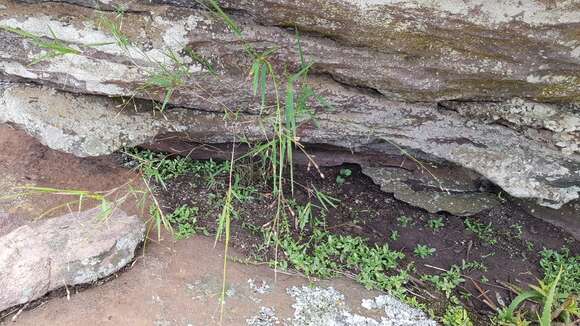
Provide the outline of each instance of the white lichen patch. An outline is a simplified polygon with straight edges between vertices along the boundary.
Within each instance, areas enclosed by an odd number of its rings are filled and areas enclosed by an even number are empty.
[[[323,325],[346,326],[402,326],[406,325],[423,326],[437,326],[436,322],[427,318],[424,313],[409,306],[389,296],[380,296],[373,300],[372,307],[367,301],[363,301],[363,306],[371,307],[378,309],[383,307],[386,315],[379,320],[353,313],[349,310],[345,302],[345,298],[343,294],[331,287],[324,289],[325,288],[301,286],[303,287],[293,287],[288,289],[288,294],[294,298],[295,302],[292,306],[295,309],[293,318],[289,325],[298,326]]]

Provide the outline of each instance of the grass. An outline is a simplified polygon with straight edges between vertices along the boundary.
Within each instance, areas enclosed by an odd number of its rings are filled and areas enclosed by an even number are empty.
[[[0,28],[4,30],[18,35],[23,38],[28,40],[33,43],[37,47],[46,51],[46,53],[39,56],[32,61],[29,65],[34,65],[38,63],[58,57],[68,55],[77,55],[82,53],[81,51],[68,45],[66,42],[60,41],[49,25],[48,28],[52,36],[50,40],[18,28],[14,28],[5,26],[1,26]]]
[[[164,228],[171,233],[173,233],[173,228],[162,211],[155,196],[146,180],[144,178],[145,188],[135,186],[137,180],[131,180],[122,185],[106,191],[91,191],[79,189],[61,189],[48,187],[28,186],[15,188],[20,192],[15,196],[48,195],[53,195],[71,199],[62,204],[50,208],[43,212],[38,218],[39,219],[51,216],[55,213],[65,210],[68,212],[81,211],[88,207],[99,207],[100,212],[95,218],[104,221],[111,217],[113,213],[128,201],[133,200],[138,208],[144,213],[146,204],[151,202],[149,208],[150,218],[147,222],[147,235],[149,235],[153,229],[157,229],[158,239],[161,239],[161,229]]]
[[[154,90],[161,90],[163,93],[163,97],[161,105],[158,109],[162,112],[166,109],[174,93],[177,89],[185,84],[186,79],[191,76],[190,69],[173,50],[168,49],[165,54],[171,63],[169,64],[158,62],[156,64],[156,69],[147,71],[147,78],[139,90],[147,92]]]
[[[534,322],[541,326],[561,325],[575,325],[580,319],[580,309],[577,302],[576,294],[564,293],[558,290],[558,285],[561,279],[563,272],[562,267],[551,282],[538,281],[538,285],[529,285],[529,290],[524,290],[514,287],[514,291],[518,293],[517,297],[511,302],[509,306],[500,310],[495,320],[498,325],[529,325]],[[539,303],[540,309],[535,311],[527,311],[522,308],[526,301],[533,301]]]
[[[130,38],[122,31],[123,27],[123,19],[125,14],[125,10],[121,7],[117,7],[115,10],[115,19],[109,19],[105,14],[101,13],[98,14],[97,22],[97,26],[111,34],[114,38],[116,42],[116,45],[127,53],[129,53],[129,49],[132,45]]]
[[[475,221],[469,217],[464,220],[464,224],[468,230],[475,234],[480,240],[490,245],[494,245],[497,244],[496,233],[492,226],[491,222],[487,224]]]

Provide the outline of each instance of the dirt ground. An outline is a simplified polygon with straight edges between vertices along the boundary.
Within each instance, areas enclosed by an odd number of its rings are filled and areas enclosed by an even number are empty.
[[[223,248],[219,243],[215,249],[213,238],[198,236],[189,239],[175,242],[168,237],[160,243],[150,242],[144,253],[140,252],[133,265],[101,285],[80,290],[73,289],[69,296],[63,291],[47,300],[41,300],[40,305],[17,315],[13,314],[0,321],[0,325],[151,325],[159,326],[176,325],[207,325],[218,324],[219,316],[218,296],[221,289]],[[114,188],[134,178],[135,174],[120,167],[111,157],[97,158],[80,158],[50,150],[22,132],[7,125],[0,125],[0,185],[3,194],[13,193],[15,187],[26,185],[47,186],[64,189],[81,189],[100,191]],[[363,313],[360,303],[362,298],[372,298],[379,293],[366,290],[351,280],[339,279],[317,283],[299,276],[278,273],[276,279],[273,271],[266,266],[247,265],[229,262],[227,278],[231,296],[226,299],[224,325],[246,325],[246,319],[256,315],[261,307],[272,307],[280,319],[291,317],[293,310],[291,306],[293,300],[285,293],[288,287],[301,285],[316,284],[333,287],[343,293],[353,313]],[[0,196],[0,211],[17,217],[0,226],[0,235],[28,220],[36,218],[46,210],[68,201],[61,196],[42,195],[26,198]],[[251,278],[259,289],[264,283],[272,289],[262,295],[248,284]],[[373,317],[372,312],[364,311],[364,315]]]
[[[477,325],[486,325],[493,312],[483,299],[497,303],[498,296],[509,302],[514,297],[501,282],[522,285],[533,283],[542,276],[538,265],[540,249],[568,247],[573,255],[580,253],[580,243],[563,230],[530,215],[520,207],[507,200],[501,206],[476,215],[470,220],[493,226],[492,243],[485,241],[466,228],[465,219],[447,214],[431,214],[396,200],[391,195],[383,193],[356,165],[346,166],[352,173],[342,185],[334,181],[342,168],[323,168],[324,180],[314,171],[296,169],[295,180],[304,187],[297,189],[295,199],[304,201],[310,195],[305,189],[314,187],[340,200],[340,204],[328,211],[325,218],[326,229],[334,233],[361,237],[374,244],[388,244],[393,249],[402,251],[406,256],[401,266],[413,264],[417,281],[423,274],[435,274],[468,261],[479,262],[486,267],[462,272],[469,278],[460,287],[464,304],[476,317]],[[40,302],[39,306],[8,317],[0,325],[11,324],[11,318],[16,318],[17,325],[75,325],[83,322],[89,325],[209,325],[218,323],[219,315],[218,301],[222,279],[223,247],[219,244],[214,248],[213,237],[196,236],[175,242],[169,234],[160,242],[149,242],[144,252],[140,251],[133,265],[99,285],[76,289],[69,295],[61,291]],[[57,195],[11,196],[19,186],[29,185],[67,189],[102,191],[115,188],[128,183],[142,186],[139,175],[121,166],[127,163],[121,155],[97,158],[79,158],[51,150],[25,134],[7,125],[0,125],[0,211],[14,218],[0,220],[0,235],[71,199]],[[274,308],[279,319],[290,318],[294,312],[287,287],[314,284],[333,287],[345,294],[347,303],[354,313],[376,318],[380,317],[361,308],[361,299],[374,297],[379,293],[366,290],[354,281],[341,279],[320,282],[290,273],[275,273],[265,263],[247,264],[228,262],[228,279],[229,289],[223,325],[243,325],[263,307]],[[163,209],[167,214],[184,204],[199,208],[198,225],[215,234],[216,219],[222,207],[219,200],[224,193],[225,176],[216,178],[216,188],[209,189],[206,181],[198,175],[187,174],[167,181],[164,186],[151,182]],[[232,256],[257,262],[273,260],[273,252],[263,246],[263,239],[254,230],[271,221],[274,209],[267,185],[255,181],[254,199],[237,206],[239,217],[232,223]],[[420,243],[437,249],[435,255],[421,259],[415,256],[413,250]],[[144,215],[133,202],[127,202],[123,208],[131,214]],[[435,302],[446,301],[428,288],[419,290]],[[429,220],[440,218],[444,225],[439,232],[429,228]],[[265,293],[257,293],[250,280],[259,287],[262,283],[271,288]],[[401,216],[408,218],[407,226],[400,222]],[[425,285],[419,281],[413,285],[421,287]],[[398,238],[392,238],[393,231],[397,232]]]

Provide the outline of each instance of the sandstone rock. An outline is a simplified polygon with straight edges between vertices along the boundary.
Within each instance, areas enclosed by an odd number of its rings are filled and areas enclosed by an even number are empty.
[[[102,15],[115,19],[109,11],[122,1],[72,0],[58,2],[0,0],[7,8],[0,12],[0,45],[0,78],[11,82],[0,98],[0,121],[13,122],[51,146],[80,156],[108,154],[118,148],[175,136],[190,142],[222,143],[231,141],[234,134],[259,142],[272,133],[269,111],[260,116],[259,99],[252,95],[252,82],[246,76],[252,60],[244,54],[244,43],[262,51],[277,48],[271,59],[277,71],[295,71],[301,65],[294,31],[285,27],[298,26],[303,32],[301,43],[307,61],[314,63],[309,82],[335,109],[330,111],[312,102],[317,124],[305,121],[298,132],[302,143],[336,146],[357,153],[373,146],[389,154],[403,150],[428,162],[449,162],[480,174],[515,197],[536,199],[540,204],[556,209],[580,196],[580,162],[578,128],[580,45],[576,31],[580,21],[580,9],[571,1],[554,4],[538,0],[476,2],[399,0],[378,1],[316,0],[221,1],[244,30],[239,40],[216,15],[192,1],[164,0],[131,3],[123,18],[123,32],[133,43],[126,48],[119,46],[113,34],[97,22]],[[172,53],[189,72],[174,90],[165,114],[153,114],[148,99],[163,100],[164,90],[143,88],[153,73],[176,66],[166,53]],[[79,53],[60,56],[31,65],[32,61],[46,53],[30,38],[14,32],[14,27],[47,39],[56,37]],[[201,63],[185,54],[187,48],[208,59],[218,72],[211,75]],[[30,86],[13,86],[29,80],[48,88],[36,89]],[[113,97],[131,99],[124,107]],[[225,108],[237,114],[224,119]],[[273,94],[265,100],[273,104]]]
[[[138,217],[129,216],[117,209],[105,220],[99,220],[101,210],[97,208],[79,213],[72,213],[59,217],[22,226],[5,235],[0,238],[0,300],[0,311],[38,299],[50,291],[66,286],[71,286],[93,282],[119,270],[132,260],[136,247],[144,240],[145,225]]]
[[[474,215],[484,210],[492,208],[500,204],[495,195],[491,193],[481,192],[474,188],[468,183],[462,183],[460,179],[444,179],[429,175],[426,171],[419,175],[397,168],[376,168],[364,167],[362,172],[372,178],[374,182],[381,186],[381,190],[389,193],[393,193],[395,198],[426,210],[431,213],[446,212],[459,216],[467,216]]]

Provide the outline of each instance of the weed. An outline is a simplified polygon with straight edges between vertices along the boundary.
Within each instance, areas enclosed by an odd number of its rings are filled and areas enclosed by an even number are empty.
[[[183,205],[167,216],[168,221],[173,225],[178,226],[174,235],[177,240],[187,239],[188,238],[199,233],[203,234],[207,236],[210,233],[205,228],[196,226],[197,220],[198,211],[199,211],[197,207],[190,207],[186,205]]]
[[[540,307],[540,311],[534,311],[535,318],[540,326],[547,326],[559,324],[568,325],[573,325],[577,323],[580,317],[580,309],[578,305],[576,295],[565,293],[558,291],[558,284],[563,273],[563,269],[560,269],[551,282],[538,281],[538,285],[529,285],[530,289],[524,291],[515,287],[514,288],[518,295],[509,306],[501,309],[495,319],[495,322],[500,325],[528,325],[532,323],[527,318],[526,311],[519,311],[526,301],[534,301],[539,303]]]
[[[535,247],[534,243],[528,240],[525,241],[526,247],[526,249],[529,251],[533,251]]]
[[[183,157],[171,158],[165,155],[155,153],[151,151],[147,150],[128,149],[123,153],[129,158],[135,161],[137,167],[147,179],[152,179],[163,186],[165,189],[165,181],[172,179],[190,172],[199,170],[199,168],[194,165],[193,161]]]
[[[411,224],[413,220],[409,217],[403,215],[403,216],[398,217],[397,220],[400,226],[403,227],[407,227]]]
[[[578,293],[580,281],[580,256],[572,256],[569,249],[563,246],[559,251],[548,249],[543,249],[540,253],[541,259],[539,263],[544,275],[544,282],[553,282],[561,272],[560,279],[558,283],[558,291],[565,293]]]
[[[405,293],[404,285],[408,280],[409,275],[404,270],[397,274],[388,276],[387,272],[392,271],[397,267],[400,260],[404,258],[404,254],[400,252],[391,250],[386,244],[379,246],[369,246],[362,238],[332,234],[315,228],[310,242],[301,243],[289,237],[281,238],[281,245],[290,263],[298,270],[308,275],[327,278],[333,276],[342,271],[350,270],[356,272],[357,280],[368,288],[388,290],[392,294],[401,296]]]
[[[389,238],[394,241],[397,241],[400,237],[399,232],[397,230],[393,230],[393,232],[392,230]]]
[[[461,276],[461,271],[458,265],[453,265],[449,270],[442,273],[438,275],[423,275],[421,278],[422,280],[431,282],[438,290],[445,294],[448,299],[451,298],[453,292],[456,288],[458,286],[466,280]]]
[[[442,229],[445,225],[442,217],[437,217],[439,218],[434,218],[429,220],[427,223],[428,227],[434,231],[432,232],[437,232]]]
[[[482,272],[487,272],[488,268],[487,267],[484,263],[477,261],[468,261],[462,260],[461,270],[464,271],[468,271],[479,270]]]
[[[522,239],[521,238],[523,234],[523,228],[522,224],[518,223],[514,223],[516,224],[512,224],[510,227],[513,233],[513,236],[518,239]]]
[[[418,244],[414,250],[415,257],[416,256],[424,259],[425,258],[429,257],[435,254],[436,250],[437,249],[424,245]]]
[[[341,185],[345,183],[346,179],[352,175],[352,171],[350,169],[346,168],[342,168],[336,178],[336,183],[339,185]]]
[[[497,243],[496,235],[491,222],[489,224],[485,224],[480,222],[475,221],[467,217],[464,222],[466,228],[477,236],[481,240],[488,244],[493,245]]]
[[[446,310],[444,315],[441,320],[442,324],[446,326],[472,326],[473,324],[466,310],[462,306],[456,305],[449,305]]]

